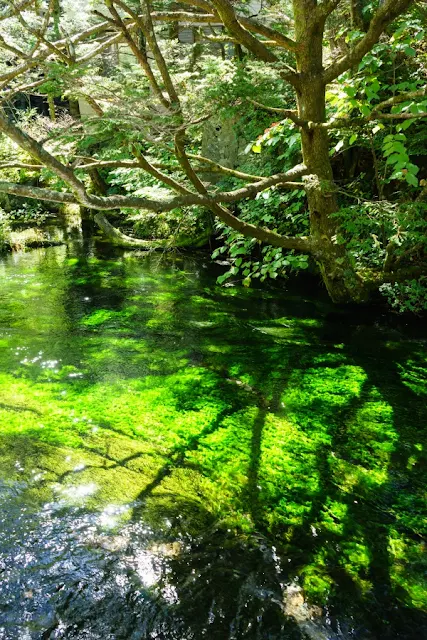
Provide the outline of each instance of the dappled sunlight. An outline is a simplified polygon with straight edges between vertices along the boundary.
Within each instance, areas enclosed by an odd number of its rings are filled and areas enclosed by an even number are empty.
[[[65,541],[65,530],[77,518],[87,518],[96,531],[81,539],[79,548],[106,588],[101,600],[113,602],[113,582],[122,595],[154,609],[147,619],[151,630],[160,629],[159,606],[166,626],[182,640],[200,623],[220,634],[231,621],[240,628],[243,609],[262,619],[261,628],[273,638],[302,636],[284,614],[309,602],[325,629],[330,615],[369,627],[375,634],[384,623],[399,631],[416,623],[426,600],[424,547],[425,517],[423,470],[427,445],[420,426],[426,422],[424,342],[393,337],[392,349],[387,330],[356,322],[344,331],[341,319],[328,318],[324,303],[284,295],[280,303],[270,291],[218,289],[211,274],[185,258],[105,259],[67,257],[62,250],[51,249],[4,261],[5,280],[0,293],[0,459],[3,477],[19,485],[19,503],[32,504],[29,513],[51,503],[68,515],[69,524],[55,523],[55,534]],[[98,549],[121,558],[107,578],[91,555]],[[38,296],[21,297],[22,279],[38,281]],[[75,616],[81,597],[76,595],[72,608],[58,595],[57,604],[65,616]],[[121,562],[135,578],[112,577]],[[196,625],[196,604],[203,613]],[[233,562],[235,573],[226,573]]]

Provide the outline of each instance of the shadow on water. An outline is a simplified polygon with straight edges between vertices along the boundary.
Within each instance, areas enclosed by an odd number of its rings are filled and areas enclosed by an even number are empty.
[[[1,487],[4,506],[0,550],[0,638],[130,638],[251,640],[353,638],[416,639],[427,633],[425,570],[425,493],[426,349],[424,342],[368,316],[330,314],[326,303],[298,295],[219,289],[201,260],[105,259],[46,251],[6,266],[0,311],[0,434],[5,468],[16,480]],[[90,494],[100,485],[99,496]]]

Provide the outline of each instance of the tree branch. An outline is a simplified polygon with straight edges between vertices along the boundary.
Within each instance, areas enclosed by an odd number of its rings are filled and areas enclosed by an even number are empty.
[[[252,199],[259,193],[274,186],[283,186],[290,185],[293,189],[301,184],[293,181],[307,173],[306,165],[298,165],[291,170],[285,173],[273,175],[241,188],[230,191],[220,192],[213,194],[200,194],[192,193],[169,199],[155,200],[133,196],[113,195],[103,197],[86,194],[82,197],[70,193],[58,192],[29,185],[23,185],[6,182],[0,182],[0,192],[11,193],[25,197],[62,202],[62,201],[83,204],[91,209],[110,210],[120,208],[128,208],[145,209],[156,212],[167,211],[183,206],[199,205],[209,207],[214,204],[231,203],[246,199]]]
[[[213,13],[210,7],[210,13],[203,14],[201,13],[194,13],[182,11],[156,11],[151,14],[154,22],[167,22],[171,21],[185,24],[200,23],[215,24],[219,23],[223,24],[223,20],[219,13]],[[270,40],[274,40],[277,45],[292,52],[298,49],[297,43],[290,38],[254,19],[239,15],[235,18],[246,31],[253,33],[257,33],[264,36]],[[234,38],[246,46],[234,33]],[[268,55],[273,55],[270,51]]]
[[[92,209],[105,210],[117,209],[121,207],[145,209],[156,212],[169,211],[176,208],[198,204],[210,208],[223,222],[243,235],[254,238],[274,246],[308,252],[312,251],[312,241],[306,237],[295,237],[283,236],[275,232],[245,222],[221,207],[214,207],[218,202],[224,199],[228,202],[252,195],[257,191],[249,192],[248,188],[225,193],[212,197],[204,197],[198,194],[178,197],[167,201],[153,201],[148,199],[123,196],[110,196],[106,197],[94,196],[89,196],[84,204]],[[5,182],[0,182],[0,192],[7,193],[34,199],[60,203],[82,204],[72,193],[59,192],[32,186]],[[305,170],[297,166],[293,171],[293,176]],[[264,184],[272,180],[266,179]]]
[[[112,23],[119,29],[145,74],[153,91],[159,100],[166,108],[170,107],[169,101],[165,98],[161,89],[155,77],[148,60],[146,53],[140,49],[134,40],[130,32],[128,27],[121,18],[111,0],[106,0],[106,4],[112,16]]]
[[[410,113],[386,113],[388,114],[377,113],[374,117],[370,117],[370,119],[382,119],[391,120],[395,119],[400,120],[406,120],[422,118],[427,118],[427,112],[420,112],[416,114]]]
[[[249,102],[258,108],[265,110],[272,113],[283,115],[284,117],[289,119],[299,126],[305,126],[308,122],[299,118],[296,110],[287,109],[272,107],[262,104],[252,99],[248,98],[247,99]]]
[[[274,41],[279,46],[289,51],[294,52],[298,50],[298,44],[292,39],[253,18],[247,18],[243,16],[239,16],[239,21],[248,31],[262,35],[267,38]]]
[[[32,51],[24,62],[0,76],[0,82],[6,83],[29,70],[43,63],[52,53],[45,44],[42,49],[35,55],[36,46],[33,47]],[[110,29],[110,23],[105,20],[105,16],[102,16],[104,21],[96,25],[82,31],[70,37],[59,40],[52,43],[57,49],[68,46],[70,43],[74,46],[83,41],[89,40],[92,36]],[[77,64],[81,64],[89,60],[115,42],[119,41],[124,37],[120,32],[77,60]]]
[[[398,94],[382,102],[375,106],[372,113],[383,110],[384,109],[409,100],[420,98],[427,97],[427,86],[418,90],[400,94]]]
[[[386,0],[377,11],[372,19],[366,34],[355,46],[351,51],[326,69],[323,76],[326,85],[331,82],[344,72],[358,64],[362,59],[372,48],[378,41],[381,35],[387,27],[392,23],[394,19],[403,14],[414,2],[414,0]]]
[[[138,165],[148,173],[165,184],[169,186],[179,193],[184,194],[191,195],[192,192],[183,185],[179,183],[175,180],[160,171],[153,165],[134,147],[133,152],[138,161]]]
[[[203,164],[207,164],[210,168],[210,171],[223,173],[223,174],[232,176],[240,179],[255,182],[265,178],[262,176],[249,174],[226,167],[217,163],[212,160],[202,156],[195,154],[187,153],[188,157],[197,160]]]
[[[317,10],[319,14],[323,18],[325,18],[329,16],[338,6],[341,2],[343,0],[324,0],[321,5],[318,6]]]
[[[4,163],[0,164],[0,170],[9,169],[26,169],[30,171],[40,171],[45,167],[42,165],[38,165],[22,163],[18,162],[14,163],[15,162],[10,162],[8,163]]]
[[[14,95],[18,93],[28,92],[38,87],[46,82],[45,78],[42,79],[37,81],[22,85],[18,85],[12,88],[7,91],[2,92],[0,99],[0,103],[9,100]]]
[[[10,122],[2,109],[0,109],[0,130],[16,143],[24,150],[32,156],[36,158],[39,162],[49,168],[70,186],[83,203],[87,198],[86,190],[83,184],[74,174],[72,170],[61,163],[58,159],[53,156],[38,142],[33,138]]]

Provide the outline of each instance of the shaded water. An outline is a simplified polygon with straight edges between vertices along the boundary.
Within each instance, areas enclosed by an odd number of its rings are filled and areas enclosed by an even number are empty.
[[[421,638],[427,635],[425,462],[427,405],[427,331],[390,324],[389,319],[333,310],[326,301],[279,291],[260,291],[217,287],[214,275],[202,259],[127,256],[103,257],[63,247],[12,255],[0,263],[0,639],[69,639],[266,640],[317,638]]]

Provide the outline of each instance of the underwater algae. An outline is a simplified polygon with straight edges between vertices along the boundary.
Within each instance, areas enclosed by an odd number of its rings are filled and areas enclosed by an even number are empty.
[[[157,545],[187,541],[186,567],[195,569],[195,585],[183,587],[179,637],[205,637],[199,618],[213,607],[215,622],[209,623],[210,638],[222,637],[236,616],[235,583],[247,585],[257,544],[274,551],[277,589],[298,583],[306,601],[361,624],[378,638],[421,638],[427,602],[425,539],[426,520],[425,479],[427,369],[425,336],[412,337],[397,329],[364,320],[356,324],[347,315],[331,320],[323,302],[289,294],[217,287],[214,276],[198,260],[176,259],[74,256],[64,247],[11,256],[0,265],[0,474],[8,486],[19,486],[19,504],[32,511],[56,501],[66,508],[97,514],[113,506],[120,515],[114,530],[141,522],[157,533]],[[233,638],[301,637],[295,629],[285,629],[280,605],[260,623],[250,605]],[[178,585],[184,561],[171,557],[171,574]],[[227,566],[223,554],[236,566],[224,588]],[[263,602],[282,598],[264,586]],[[157,637],[175,638],[170,629]],[[199,587],[208,575],[206,593]]]

